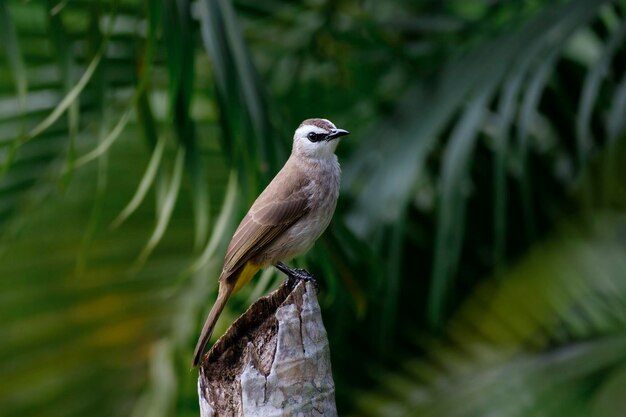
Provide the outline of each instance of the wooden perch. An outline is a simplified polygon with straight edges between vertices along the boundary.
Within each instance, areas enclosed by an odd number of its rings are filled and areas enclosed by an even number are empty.
[[[300,282],[293,288],[287,282],[269,295],[257,301],[237,320],[204,357],[200,366],[198,385],[201,417],[252,416],[258,417],[281,416],[337,416],[328,342],[326,331],[323,325],[315,288],[311,283]]]

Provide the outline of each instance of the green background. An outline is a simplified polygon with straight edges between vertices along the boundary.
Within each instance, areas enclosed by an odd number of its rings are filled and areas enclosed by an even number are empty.
[[[343,171],[341,198],[331,226],[307,256],[292,262],[316,275],[321,287],[319,298],[330,341],[339,413],[343,416],[623,416],[626,409],[626,90],[626,5],[621,1],[513,1],[221,0],[52,0],[7,0],[0,2],[0,410],[1,416],[198,416],[196,371],[190,368],[193,345],[216,294],[217,279],[229,238],[248,207],[288,157],[294,128],[305,118],[323,117],[352,132],[337,148]],[[249,304],[281,283],[282,277],[269,268],[230,301],[213,337],[218,337]]]

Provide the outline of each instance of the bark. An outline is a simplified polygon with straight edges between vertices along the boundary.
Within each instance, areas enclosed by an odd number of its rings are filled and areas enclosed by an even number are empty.
[[[286,282],[271,294],[254,303],[229,329],[217,342],[201,362],[198,383],[201,417],[250,416],[260,417],[279,416],[337,416],[328,342],[326,331],[323,325],[315,288],[311,283],[300,282],[293,288]]]

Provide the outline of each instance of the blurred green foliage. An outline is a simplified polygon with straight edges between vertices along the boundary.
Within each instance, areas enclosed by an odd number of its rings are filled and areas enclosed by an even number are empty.
[[[622,416],[626,407],[626,146],[626,5],[621,1],[394,1],[110,0],[8,0],[0,2],[0,412],[4,416],[158,416],[197,415],[196,374],[188,368],[196,336],[214,297],[225,246],[247,208],[287,158],[293,129],[306,117],[326,117],[353,133],[338,147],[344,174],[342,195],[331,227],[306,258],[293,261],[311,270],[322,281],[320,298],[329,334],[340,415],[363,416]],[[252,302],[283,279],[270,268],[230,302],[215,334],[216,338]]]

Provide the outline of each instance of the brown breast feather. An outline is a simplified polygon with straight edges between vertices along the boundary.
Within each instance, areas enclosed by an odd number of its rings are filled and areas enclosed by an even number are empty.
[[[309,196],[306,187],[310,181],[307,176],[296,168],[286,165],[256,200],[238,227],[230,243],[225,257],[224,268],[220,279],[224,279],[242,267],[245,263],[259,254],[273,241],[305,214],[309,212]]]

